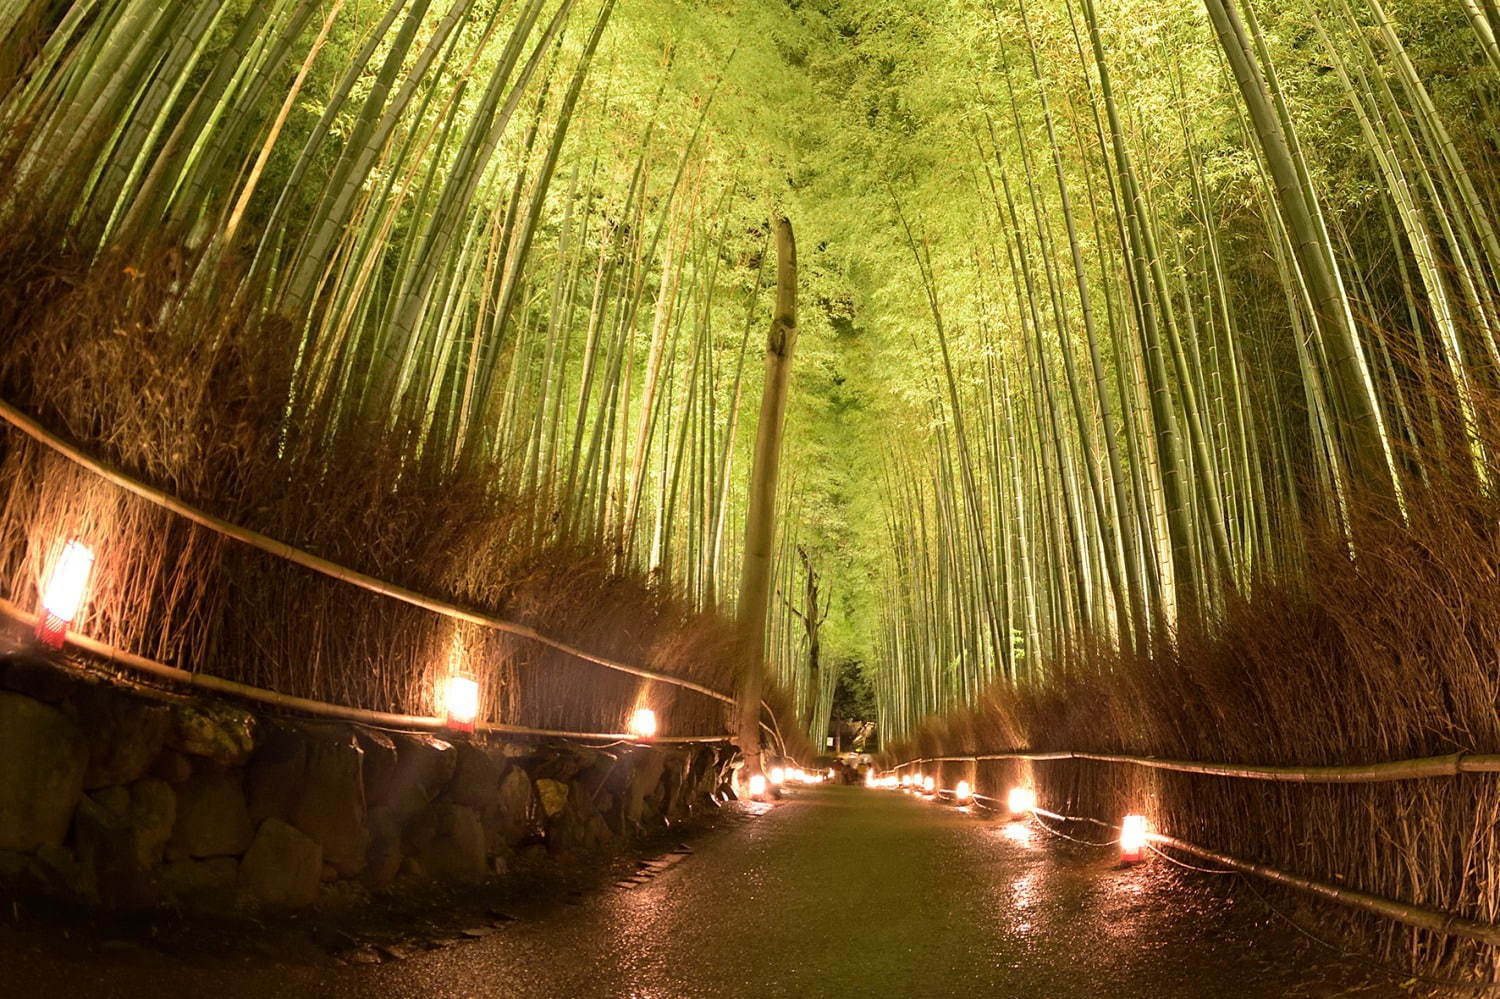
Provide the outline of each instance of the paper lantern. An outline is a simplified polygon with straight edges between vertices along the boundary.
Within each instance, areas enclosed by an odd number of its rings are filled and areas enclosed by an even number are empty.
[[[628,726],[628,732],[634,738],[641,740],[649,740],[657,734],[657,719],[654,711],[648,708],[640,708],[633,713]]]
[[[95,557],[90,549],[75,538],[68,540],[42,587],[41,608],[35,631],[38,640],[52,648],[62,648],[67,630],[83,605]]]

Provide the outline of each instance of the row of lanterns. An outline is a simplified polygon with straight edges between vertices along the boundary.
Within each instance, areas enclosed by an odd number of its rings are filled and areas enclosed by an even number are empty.
[[[68,629],[83,606],[95,559],[93,551],[76,538],[68,539],[41,589],[41,609],[34,631],[39,642],[51,648],[62,649]],[[473,732],[479,715],[480,691],[476,677],[464,671],[456,671],[448,677],[441,692],[447,727],[458,731]],[[1144,814],[1127,814],[1121,822],[1120,859],[1124,864],[1142,861],[1149,838],[1149,827]],[[866,786],[917,792],[930,797],[936,794],[936,777],[919,773],[878,777],[872,767],[867,773]],[[823,772],[777,766],[770,769],[770,784],[779,787],[790,781],[803,784],[820,783],[826,778]],[[1013,819],[1025,818],[1038,808],[1034,789],[1019,785],[1010,790],[1006,804]],[[628,722],[628,735],[644,742],[656,736],[657,720],[653,709],[637,708]],[[767,794],[767,776],[757,773],[750,777],[748,789],[752,798],[760,799]],[[963,806],[972,800],[974,792],[969,780],[960,780],[954,789],[954,799]]]
[[[53,649],[62,649],[67,632],[84,605],[95,560],[94,551],[77,538],[70,538],[45,576],[40,591],[40,610],[35,627],[35,635],[40,644]],[[479,714],[480,686],[474,674],[456,668],[443,682],[439,691],[442,712],[447,728],[462,732],[474,732]],[[634,711],[627,725],[628,736],[639,741],[649,741],[657,734],[658,724],[654,710],[642,707]]]
[[[772,789],[779,789],[789,784],[819,784],[832,777],[832,771],[808,771],[803,769],[778,765],[770,768],[767,774],[755,773],[748,778],[746,789],[751,800],[764,800]]]
[[[1145,853],[1151,837],[1149,823],[1143,814],[1132,813],[1124,816],[1120,825],[1120,863],[1135,864],[1145,859]],[[866,785],[873,788],[900,789],[907,793],[915,793],[931,800],[938,798],[935,776],[918,773],[877,776],[873,768],[866,773]],[[1008,794],[1006,804],[1012,820],[1021,820],[1038,811],[1037,798],[1034,788],[1022,785],[1011,788]],[[976,796],[970,781],[960,780],[953,790],[953,801],[966,806]]]

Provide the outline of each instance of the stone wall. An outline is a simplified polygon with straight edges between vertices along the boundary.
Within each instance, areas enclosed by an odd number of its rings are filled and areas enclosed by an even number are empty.
[[[232,704],[117,686],[25,657],[0,658],[0,886],[59,894],[89,903],[129,909],[165,905],[208,910],[307,906],[336,886],[386,889],[399,882],[469,881],[504,872],[517,857],[587,856],[666,826],[725,799],[733,748],[726,745],[585,747],[577,744],[387,732],[357,725],[278,717]]]

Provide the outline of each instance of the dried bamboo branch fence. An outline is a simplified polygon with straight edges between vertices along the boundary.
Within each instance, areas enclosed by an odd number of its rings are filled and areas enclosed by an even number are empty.
[[[526,639],[584,661],[649,680],[677,686],[733,705],[735,698],[698,683],[596,655],[546,635],[533,628],[434,598],[340,565],[250,529],[236,525],[193,506],[106,465],[50,431],[5,400],[0,400],[0,418],[40,443],[114,485],[216,533],[344,583],[447,617]]]
[[[110,663],[177,684],[314,716],[402,730],[439,730],[446,727],[446,718],[375,711],[304,698],[174,667],[115,647],[75,632],[69,632],[64,638],[68,644]],[[544,738],[562,738],[592,741],[639,741],[639,737],[628,733],[597,733],[544,729],[502,723],[479,721],[475,727],[482,732]],[[9,600],[0,597],[0,614],[29,629],[37,624],[37,615],[22,609]],[[652,736],[652,743],[681,744],[705,744],[731,741],[731,736],[690,736]],[[779,731],[762,721],[762,730],[780,745],[781,739]]]
[[[338,564],[210,514],[108,466],[52,432],[8,402],[0,398],[0,419],[52,450],[117,487],[225,537],[345,583],[456,620],[521,637],[601,667],[688,690],[733,705],[734,697],[692,681],[603,657],[545,635],[534,628],[440,600]],[[313,715],[396,728],[429,729],[443,728],[442,718],[374,711],[289,695],[167,665],[71,632],[67,642],[89,653],[152,676],[201,689]],[[628,733],[594,733],[541,729],[491,722],[478,722],[480,731],[529,736],[613,741],[634,739]],[[31,628],[37,618],[9,601],[0,598],[0,613]],[[728,741],[729,736],[657,736],[655,743],[702,743]],[[761,721],[761,727],[786,753],[779,731]]]

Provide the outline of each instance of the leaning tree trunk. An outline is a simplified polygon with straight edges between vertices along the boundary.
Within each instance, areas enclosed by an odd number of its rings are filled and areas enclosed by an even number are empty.
[[[744,642],[744,665],[739,690],[739,736],[747,778],[761,772],[760,717],[765,658],[765,632],[772,585],[772,566],[775,536],[775,502],[790,363],[797,336],[796,307],[797,274],[794,234],[789,220],[781,216],[774,221],[778,259],[776,304],[767,344],[765,376],[749,490],[738,615]]]

